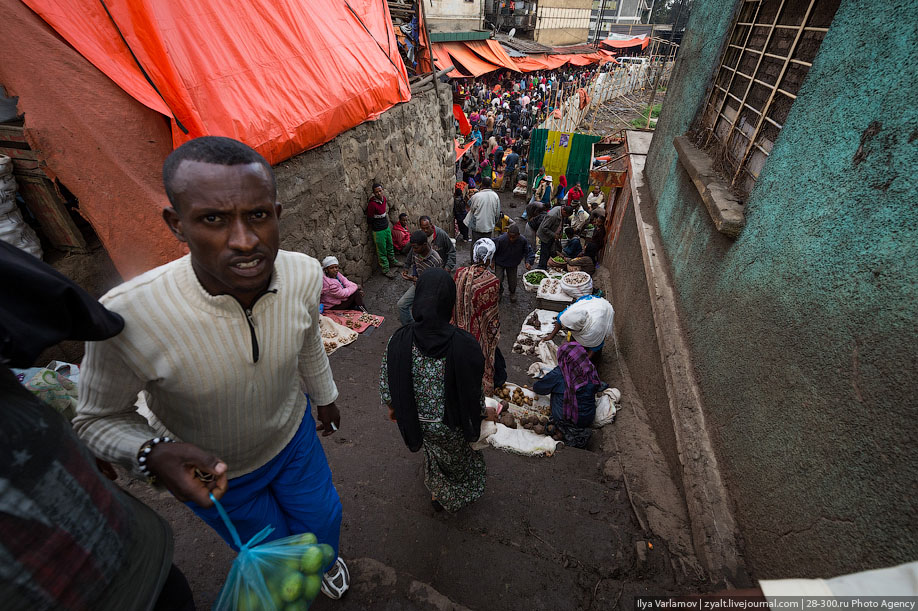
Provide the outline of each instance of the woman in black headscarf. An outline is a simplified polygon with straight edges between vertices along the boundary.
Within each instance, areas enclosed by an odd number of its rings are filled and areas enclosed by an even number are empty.
[[[472,335],[449,324],[456,297],[455,282],[443,269],[428,269],[418,278],[412,312],[415,322],[401,327],[390,339],[381,369],[380,390],[382,401],[389,406],[389,418],[397,423],[406,445],[413,452],[423,449],[425,460],[425,485],[431,493],[434,508],[453,512],[482,496],[485,484],[485,466],[482,453],[471,449],[469,443],[478,440],[484,409],[482,386],[484,360],[479,344]]]

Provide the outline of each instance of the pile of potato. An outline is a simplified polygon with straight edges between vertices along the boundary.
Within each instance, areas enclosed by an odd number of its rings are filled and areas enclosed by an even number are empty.
[[[503,386],[495,389],[495,396],[517,405],[524,406],[522,405],[532,406],[534,402],[533,398],[526,395],[519,387],[515,387],[512,392],[505,386]]]

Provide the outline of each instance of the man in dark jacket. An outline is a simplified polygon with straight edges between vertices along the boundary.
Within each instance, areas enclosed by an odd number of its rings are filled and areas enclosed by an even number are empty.
[[[540,246],[539,269],[547,269],[547,263],[553,251],[555,244],[560,237],[563,225],[564,219],[569,218],[573,210],[568,206],[561,207],[560,214],[546,214],[537,231],[537,236],[540,242]]]
[[[495,273],[500,283],[499,294],[503,294],[503,281],[506,273],[510,299],[511,303],[517,301],[516,295],[518,266],[525,259],[525,267],[527,271],[531,269],[535,258],[534,252],[526,238],[520,235],[519,227],[514,224],[509,227],[507,233],[501,235],[495,240],[496,250],[493,259],[495,266]]]
[[[425,234],[431,247],[436,250],[442,261],[442,267],[449,272],[454,271],[456,264],[456,252],[454,244],[446,232],[433,224],[429,216],[424,215],[419,218],[419,227]]]

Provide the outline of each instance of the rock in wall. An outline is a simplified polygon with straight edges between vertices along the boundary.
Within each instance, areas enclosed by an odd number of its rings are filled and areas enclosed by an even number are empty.
[[[329,143],[291,158],[275,167],[279,201],[284,208],[280,222],[282,248],[305,253],[320,259],[330,254],[337,257],[346,276],[357,282],[365,281],[378,267],[374,246],[365,215],[365,208],[374,182],[382,183],[390,205],[390,222],[395,223],[400,212],[409,213],[411,229],[417,228],[417,218],[422,215],[429,215],[437,225],[453,236],[452,195],[455,179],[455,160],[451,115],[452,102],[449,87],[439,84],[439,100],[433,88],[414,94],[410,102],[398,105],[379,116],[377,120],[364,123],[338,136]]]

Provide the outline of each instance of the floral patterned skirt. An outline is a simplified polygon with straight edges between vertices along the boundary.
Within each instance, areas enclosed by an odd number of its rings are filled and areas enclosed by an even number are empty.
[[[462,434],[439,422],[422,422],[423,438],[423,450],[425,461],[425,485],[432,495],[447,511],[455,512],[478,499],[485,492],[486,468],[482,452],[473,450]]]

